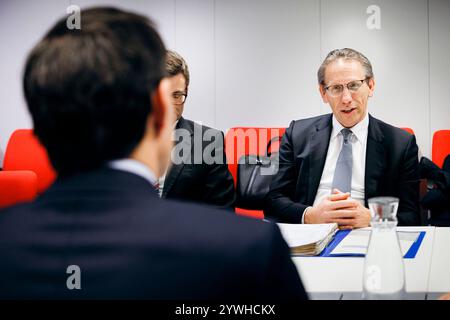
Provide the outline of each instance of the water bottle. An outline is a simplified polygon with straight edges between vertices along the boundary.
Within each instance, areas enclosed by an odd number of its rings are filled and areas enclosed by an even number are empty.
[[[363,299],[376,300],[399,300],[405,298],[405,280],[403,259],[396,228],[397,224],[397,220],[396,216],[399,202],[399,198],[389,197],[376,197],[368,200],[370,210],[372,215],[371,224],[372,228],[367,252],[365,256],[363,282]]]

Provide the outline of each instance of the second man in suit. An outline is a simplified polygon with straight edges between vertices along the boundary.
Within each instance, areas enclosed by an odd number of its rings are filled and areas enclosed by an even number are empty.
[[[292,122],[284,135],[280,149],[280,165],[278,173],[273,179],[265,208],[265,216],[279,221],[291,223],[338,223],[342,229],[348,229],[368,226],[371,218],[367,200],[376,196],[393,196],[400,199],[397,216],[400,225],[416,225],[420,223],[419,214],[419,186],[418,149],[414,135],[376,119],[368,114],[367,104],[375,89],[375,81],[370,61],[362,54],[350,48],[331,50],[318,70],[318,78],[320,93],[324,102],[330,105],[333,113],[312,118]]]
[[[176,145],[172,153],[172,165],[163,177],[159,179],[159,188],[161,197],[201,203],[223,208],[234,209],[235,195],[233,179],[227,167],[224,149],[224,137],[221,131],[201,125],[183,117],[184,106],[188,93],[190,77],[188,66],[182,56],[173,51],[167,51],[166,60],[166,71],[169,76],[171,96],[176,117],[175,128],[175,140]]]

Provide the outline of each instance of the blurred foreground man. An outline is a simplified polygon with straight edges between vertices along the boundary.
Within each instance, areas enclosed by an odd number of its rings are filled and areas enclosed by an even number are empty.
[[[333,113],[291,122],[282,140],[279,156],[280,163],[279,170],[272,182],[265,209],[265,215],[278,221],[290,223],[338,223],[341,229],[349,229],[369,226],[371,216],[368,206],[368,199],[377,196],[391,196],[399,198],[399,204],[397,216],[399,225],[419,225],[419,176],[418,149],[414,135],[372,117],[368,112],[368,101],[375,91],[375,82],[371,63],[364,55],[353,49],[345,48],[331,51],[324,60],[318,71],[319,90],[324,103],[328,103]]]
[[[81,12],[82,30],[67,30],[65,19],[60,20],[33,49],[26,62],[24,80],[25,97],[34,123],[34,132],[46,148],[51,160],[59,175],[54,185],[34,202],[15,206],[0,212],[0,298],[143,298],[148,299],[279,298],[302,299],[306,297],[296,269],[290,259],[289,250],[276,225],[242,218],[193,205],[161,200],[153,186],[166,167],[172,146],[170,142],[174,120],[167,80],[164,71],[165,47],[149,20],[142,16],[110,8],[96,8]]]

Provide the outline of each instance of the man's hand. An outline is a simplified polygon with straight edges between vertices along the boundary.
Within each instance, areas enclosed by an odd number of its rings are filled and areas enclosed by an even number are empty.
[[[357,201],[350,198],[350,193],[343,193],[335,189],[331,195],[325,198],[316,206],[308,209],[305,214],[304,222],[313,224],[320,223],[337,223],[340,229],[349,229],[365,227],[369,226],[371,218],[370,210],[366,208]]]
[[[333,218],[328,215],[330,214],[325,214],[325,212],[330,212],[339,209],[343,209],[347,208],[356,207],[356,201],[349,199],[350,195],[349,193],[333,193],[332,195],[328,196],[322,200],[319,204],[313,207],[310,207],[307,211],[304,219],[305,223],[317,224],[318,223],[332,223],[329,221]]]
[[[448,294],[445,294],[441,296],[440,296],[438,300],[450,300],[450,293],[446,293]]]
[[[371,215],[370,210],[366,208],[357,201],[357,206],[353,208],[348,209],[336,210],[330,213],[331,215],[336,217],[336,219],[331,221],[338,223],[340,229],[348,229],[368,227],[370,224],[371,219]]]

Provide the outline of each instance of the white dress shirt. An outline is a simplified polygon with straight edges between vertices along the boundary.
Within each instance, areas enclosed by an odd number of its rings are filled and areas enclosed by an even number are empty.
[[[128,159],[121,159],[108,162],[108,166],[111,168],[132,173],[137,175],[147,180],[153,186],[157,185],[158,180],[153,172],[149,167],[142,163],[136,160],[126,158]]]
[[[352,154],[353,160],[351,186],[351,198],[358,201],[364,205],[365,187],[364,189],[365,175],[366,153],[369,119],[367,112],[365,116],[360,122],[350,129],[353,133],[350,138],[350,142],[352,143]],[[332,120],[332,130],[325,163],[321,178],[313,206],[317,205],[322,199],[331,194],[332,190],[332,183],[337,162],[342,146],[343,140],[343,136],[340,131],[344,128],[333,115]],[[309,207],[304,212],[302,219],[302,223],[304,223],[304,216]]]

